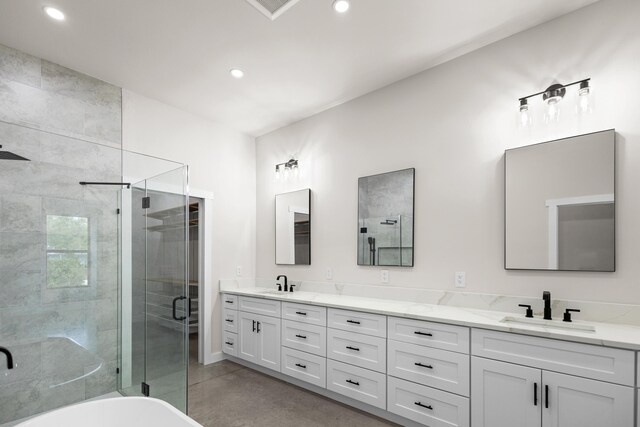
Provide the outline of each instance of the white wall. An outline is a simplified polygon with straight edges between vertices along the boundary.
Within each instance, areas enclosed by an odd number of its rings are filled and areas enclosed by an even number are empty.
[[[253,277],[255,273],[255,195],[256,191],[255,158],[255,139],[224,126],[123,89],[123,149],[177,161],[189,165],[190,188],[212,192],[214,197],[214,225],[213,238],[214,250],[209,259],[213,264],[213,282],[204,284],[213,288],[213,302],[212,349],[206,351],[213,353],[221,350],[221,333],[218,320],[221,316],[218,295],[219,279],[235,277],[237,265],[241,265],[243,277]]]
[[[640,54],[640,3],[636,0],[603,0],[594,5],[509,38],[257,139],[257,277],[275,279],[277,274],[288,274],[292,280],[324,281],[326,268],[332,268],[335,282],[380,283],[380,268],[356,266],[357,177],[415,166],[416,170],[415,267],[390,269],[391,284],[436,289],[453,289],[454,271],[467,271],[467,291],[537,296],[546,288],[556,297],[630,303],[640,303],[638,250],[640,246],[640,198],[637,191],[640,180]],[[503,269],[503,159],[504,149],[609,128],[618,129],[617,273],[508,272]],[[274,266],[274,194],[306,187],[312,188],[312,266]],[[597,101],[595,114],[580,121],[565,110],[560,124],[546,126],[539,120],[530,131],[517,128],[518,98],[546,88],[555,79],[567,83],[591,76]],[[300,160],[300,181],[276,186],[273,165],[287,160],[291,154]]]

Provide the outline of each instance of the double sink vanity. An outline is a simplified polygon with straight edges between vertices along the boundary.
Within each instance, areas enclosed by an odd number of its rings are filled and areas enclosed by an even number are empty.
[[[434,427],[530,427],[635,427],[638,395],[637,352],[640,348],[640,328],[625,325],[530,318],[511,313],[308,292],[283,292],[268,288],[223,289],[223,350],[232,360],[403,425],[424,425]]]

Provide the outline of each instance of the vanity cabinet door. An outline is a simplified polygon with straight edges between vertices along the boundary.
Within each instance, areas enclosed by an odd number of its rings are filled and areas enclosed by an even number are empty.
[[[281,326],[281,319],[265,316],[259,316],[253,315],[257,322],[257,331],[258,359],[256,363],[260,365],[279,372],[281,365],[281,358],[280,354],[281,348],[281,338],[280,334]]]
[[[541,427],[541,422],[543,402],[541,396],[542,373],[540,369],[532,368],[475,357],[472,357],[471,367],[472,373],[471,390],[471,417],[473,427]],[[564,424],[560,427],[569,427]]]
[[[543,427],[601,427],[605,426],[626,427],[633,427],[634,421],[634,388],[623,386],[556,373],[543,371],[543,382],[544,386],[542,398]]]
[[[237,349],[237,356],[242,359],[246,360],[250,362],[257,363],[258,359],[258,343],[256,335],[256,322],[254,314],[239,312],[239,346]]]

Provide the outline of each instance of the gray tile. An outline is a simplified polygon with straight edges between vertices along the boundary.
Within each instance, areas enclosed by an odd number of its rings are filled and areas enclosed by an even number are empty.
[[[96,297],[96,290],[95,286],[90,286],[58,288],[49,288],[45,279],[41,283],[41,301],[43,305],[70,302],[79,302],[88,300]]]
[[[120,146],[122,141],[122,109],[118,106],[86,105],[85,109],[84,124],[84,134],[102,141],[106,141]]]
[[[12,81],[0,80],[0,119],[8,122],[20,124],[28,124],[47,129],[83,134],[84,130],[84,105],[82,101],[45,91]]]
[[[39,413],[75,403],[84,400],[85,392],[84,368],[79,366],[63,372],[57,372],[49,376],[43,377],[40,381],[40,394],[41,398],[36,413]]]
[[[116,369],[117,365],[115,361],[104,363],[97,368],[85,367],[85,375],[88,375],[85,379],[85,399],[88,399],[103,395],[117,390],[117,378]]]
[[[66,337],[50,337],[45,339],[41,342],[42,350],[42,370],[43,376],[53,377],[57,374],[67,373],[69,375],[60,375],[60,381],[64,382],[74,378],[73,375],[78,372],[78,367],[82,368],[82,374],[83,376],[85,367],[98,367],[102,362],[99,357],[78,343]]]
[[[0,145],[3,145],[3,150],[9,151],[27,158],[32,161],[39,161],[41,153],[40,144],[40,139],[43,133],[42,131],[23,126],[8,123],[0,121]]]
[[[14,369],[10,370],[5,370],[3,366],[4,375],[0,375],[0,387],[17,382],[23,382],[39,378],[42,372],[41,365],[41,344],[38,342],[24,345],[9,346],[9,349],[12,353],[14,360]],[[5,363],[3,358],[2,363]]]
[[[81,340],[84,335],[84,308],[82,302],[72,302],[74,303],[55,304],[37,307],[13,307],[0,309],[0,341],[5,342],[9,345],[31,343],[52,336],[67,336]]]
[[[45,60],[42,60],[42,88],[51,92],[87,102],[91,104],[107,106],[120,105],[121,101],[121,89],[116,86],[112,85],[100,80]]]
[[[40,289],[44,276],[41,270],[0,270],[0,289],[2,289],[2,298],[0,298],[0,308],[16,306],[19,307],[26,307],[40,304]]]
[[[19,82],[34,87],[40,87],[41,83],[41,60],[38,58],[0,44],[0,78]]]
[[[41,151],[40,162],[80,169],[85,169],[98,162],[98,151],[94,143],[84,141],[76,138],[45,132],[40,132],[40,139]]]
[[[44,223],[42,215],[42,199],[38,197],[21,194],[5,194],[0,197],[0,232],[44,232]]]
[[[32,380],[0,386],[0,424],[27,417],[38,413],[41,400],[41,388],[39,380]]]
[[[90,300],[85,302],[86,306],[86,311],[85,326],[88,331],[105,331],[117,329],[117,299],[114,297],[95,300]]]
[[[43,270],[44,266],[45,238],[43,233],[24,233],[0,232],[0,271],[7,270]]]

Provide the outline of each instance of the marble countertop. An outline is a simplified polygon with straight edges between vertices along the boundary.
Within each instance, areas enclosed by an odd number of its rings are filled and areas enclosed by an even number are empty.
[[[534,325],[506,323],[500,321],[508,316],[524,318],[524,315],[514,315],[514,313],[418,303],[407,301],[390,301],[379,299],[299,291],[291,293],[278,292],[265,288],[239,288],[237,289],[221,289],[221,293],[248,296],[267,299],[316,305],[421,320],[478,328],[509,332],[597,345],[634,350],[640,350],[640,327],[636,326],[582,321],[573,321],[575,325],[595,327],[595,332]],[[562,326],[561,313],[554,313],[556,319],[553,323]]]

